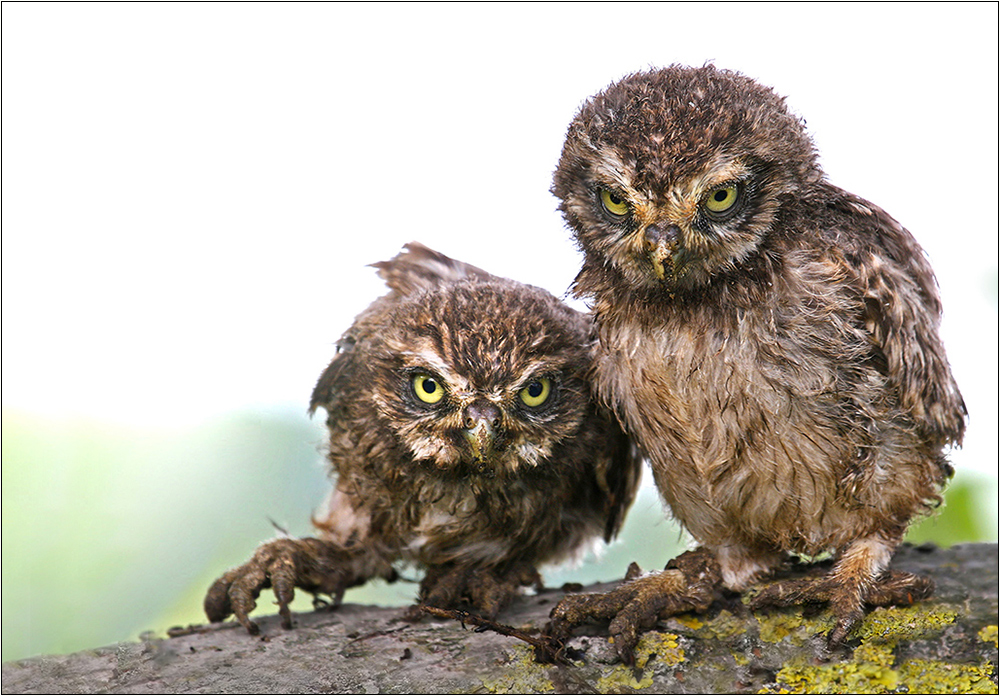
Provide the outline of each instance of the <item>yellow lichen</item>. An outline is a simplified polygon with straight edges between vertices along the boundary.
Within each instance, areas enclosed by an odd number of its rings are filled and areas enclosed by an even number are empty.
[[[978,664],[950,664],[936,661],[910,660],[898,666],[901,682],[907,686],[910,693],[928,693],[998,694],[998,690],[991,678],[993,667],[990,663]]]
[[[980,640],[984,642],[991,642],[996,647],[998,647],[998,625],[988,625],[979,631],[977,635]]]
[[[976,664],[952,664],[930,660],[908,660],[893,668],[887,663],[886,654],[868,653],[868,657],[876,657],[876,662],[859,661],[857,649],[854,661],[823,665],[812,665],[801,659],[788,664],[778,673],[775,686],[759,693],[784,694],[890,694],[902,686],[906,692],[916,694],[996,694],[998,689],[991,678],[993,667],[990,663]]]
[[[787,665],[777,674],[775,687],[762,689],[759,693],[782,694],[827,694],[860,693],[877,694],[894,692],[902,686],[907,693],[942,694],[957,693],[980,694],[998,694],[997,687],[992,680],[993,666],[989,664],[950,664],[937,661],[910,660],[893,669],[874,664],[851,662],[817,666],[809,665],[802,661]]]
[[[901,688],[910,693],[998,693],[992,678],[993,668],[991,664],[950,664],[938,661],[912,660],[896,665],[896,645],[900,639],[922,638],[939,633],[956,620],[958,613],[953,607],[942,604],[932,605],[921,604],[908,607],[879,608],[871,612],[853,634],[861,640],[850,661],[813,666],[803,659],[789,662],[778,673],[775,686],[761,693],[889,693]],[[799,627],[807,625],[807,621],[792,613],[770,626],[761,621],[761,638],[774,641],[795,633]],[[980,639],[996,641],[996,626],[988,627],[979,632]]]
[[[695,616],[684,614],[673,617],[681,625],[693,630],[697,630],[703,627],[705,624]]]
[[[599,678],[596,685],[599,692],[604,693],[620,692],[623,687],[635,690],[650,688],[653,684],[653,666],[657,662],[672,666],[681,664],[685,658],[684,650],[680,645],[678,635],[668,633],[648,632],[641,637],[634,651],[635,661],[635,669],[619,664],[609,670]],[[653,665],[648,665],[655,655]]]
[[[814,635],[827,632],[832,629],[834,622],[832,615],[828,612],[809,618],[804,617],[799,609],[768,612],[756,615],[760,628],[759,638],[765,642],[776,643],[790,636],[794,642],[800,643]]]
[[[863,641],[875,639],[885,641],[896,640],[903,638],[913,639],[939,633],[956,620],[958,613],[953,607],[941,604],[933,605],[920,604],[907,607],[879,607],[868,614],[854,634]]]
[[[641,676],[637,678],[635,671],[623,665],[617,665],[606,674],[598,678],[596,686],[599,693],[620,693],[624,687],[634,690],[645,689],[653,686],[653,678],[652,671],[643,671]]]
[[[867,663],[888,668],[892,666],[895,661],[894,645],[888,645],[876,642],[864,643],[854,650],[853,656],[854,662]]]
[[[721,610],[718,615],[709,620],[702,621],[689,615],[675,616],[672,620],[676,621],[679,625],[691,631],[691,635],[703,639],[724,639],[745,633],[746,629],[745,620],[734,617],[728,610]]]
[[[777,674],[778,689],[762,690],[761,693],[798,693],[802,694],[819,693],[887,693],[895,689],[900,680],[899,674],[892,669],[878,664],[851,662],[822,665],[810,665],[803,658],[789,663]]]
[[[548,668],[535,662],[533,650],[526,646],[517,645],[512,648],[513,653],[505,664],[505,669],[497,678],[483,681],[483,685],[489,693],[503,694],[518,693],[516,694],[551,692],[555,690],[553,683],[548,677]]]
[[[948,605],[919,605],[900,607],[878,608],[867,615],[861,624],[851,635],[864,641],[874,639],[889,641],[905,637],[912,639],[938,633],[956,620],[958,613],[955,608]],[[834,627],[833,615],[826,611],[816,617],[806,618],[798,609],[756,614],[760,629],[760,639],[774,644],[790,636],[794,642],[799,642],[817,634],[827,634]]]

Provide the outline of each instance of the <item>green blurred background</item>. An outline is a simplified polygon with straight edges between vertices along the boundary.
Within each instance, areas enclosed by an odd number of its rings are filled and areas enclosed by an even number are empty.
[[[141,632],[204,622],[200,603],[207,586],[222,571],[245,560],[259,542],[276,535],[272,521],[295,535],[309,534],[309,512],[320,503],[329,487],[322,464],[323,433],[320,424],[296,413],[250,413],[235,415],[189,430],[142,430],[80,420],[64,421],[8,411],[3,412],[2,620],[4,661],[40,654],[69,652],[137,637]],[[645,484],[619,539],[596,560],[591,557],[579,568],[550,569],[544,573],[548,585],[618,579],[633,559],[645,569],[658,568],[685,546],[682,532],[665,518],[654,490]],[[945,509],[913,528],[908,539],[947,545],[962,541],[997,541],[997,480],[960,471],[947,492]],[[409,582],[379,583],[349,591],[346,601],[401,605],[413,600],[417,587]],[[308,594],[296,599],[296,610],[310,610]],[[259,611],[274,612],[265,593]]]

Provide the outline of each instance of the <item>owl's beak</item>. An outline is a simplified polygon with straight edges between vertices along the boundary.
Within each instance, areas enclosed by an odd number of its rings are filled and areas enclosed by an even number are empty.
[[[663,280],[669,271],[672,271],[674,263],[674,254],[680,235],[680,229],[675,225],[649,225],[644,232],[645,240],[645,247],[653,266],[654,272],[659,280]]]
[[[649,252],[654,272],[659,280],[663,280],[666,275],[666,269],[667,265],[672,266],[672,252],[665,244],[661,243]]]
[[[464,432],[465,439],[469,444],[473,461],[481,462],[490,459],[494,451],[496,436],[495,430],[485,421],[481,420],[472,428],[467,428]]]
[[[472,460],[481,463],[492,459],[496,451],[498,443],[498,433],[501,423],[501,411],[495,404],[485,400],[477,400],[465,408],[464,415],[464,438],[468,442]]]

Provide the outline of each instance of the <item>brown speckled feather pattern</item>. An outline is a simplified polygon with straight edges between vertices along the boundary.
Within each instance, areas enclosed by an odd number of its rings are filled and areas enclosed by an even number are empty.
[[[598,392],[650,459],[658,488],[673,513],[703,546],[716,551],[727,585],[740,590],[775,566],[786,551],[809,555],[878,547],[859,575],[877,577],[911,519],[934,506],[951,471],[945,448],[961,443],[966,411],[938,336],[941,307],[931,267],[913,236],[881,209],[826,182],[805,128],[774,92],[737,73],[717,69],[674,67],[631,75],[586,102],[571,125],[552,188],[586,258],[574,290],[592,302],[600,339],[595,381]]]
[[[641,459],[613,416],[592,393],[590,379],[597,339],[591,317],[573,310],[542,289],[498,277],[412,242],[395,258],[374,265],[391,290],[364,310],[338,342],[337,353],[318,380],[309,407],[327,411],[328,456],[336,488],[313,518],[318,537],[264,542],[246,563],[223,574],[209,589],[204,604],[207,617],[217,622],[232,614],[252,635],[260,630],[249,616],[262,589],[273,587],[284,628],[293,627],[290,606],[296,587],[340,601],[346,589],[377,577],[393,580],[397,564],[412,564],[425,571],[418,598],[420,604],[448,608],[466,604],[490,619],[524,586],[542,583],[537,567],[583,553],[601,538],[609,542],[617,533],[637,491]],[[413,609],[406,617],[418,621],[421,610]]]
[[[593,537],[613,538],[634,495],[638,477],[638,459],[612,417],[596,405],[587,380],[595,340],[590,318],[569,308],[543,290],[497,277],[412,243],[395,259],[375,265],[393,291],[362,313],[340,341],[338,354],[322,375],[313,394],[312,407],[328,410],[329,458],[337,479],[335,496],[315,521],[327,537],[343,545],[376,548],[387,564],[402,558],[427,566],[456,563],[488,568],[556,561],[581,550]],[[493,462],[471,462],[460,441],[462,403],[484,395],[502,406],[502,451]],[[429,372],[448,386],[448,395],[440,407],[429,408],[412,397],[411,378],[417,372]],[[549,376],[554,384],[551,405],[532,411],[519,404],[517,394],[533,377]]]

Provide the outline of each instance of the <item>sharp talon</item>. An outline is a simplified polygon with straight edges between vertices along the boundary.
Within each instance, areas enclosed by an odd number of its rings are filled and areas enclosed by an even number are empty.
[[[634,648],[626,650],[622,647],[616,650],[617,655],[618,653],[619,658],[627,667],[634,668],[635,664]]]
[[[638,642],[639,633],[655,625],[660,617],[691,611],[704,611],[712,602],[721,580],[721,573],[713,556],[707,551],[699,550],[682,554],[663,571],[633,578],[607,593],[576,595],[563,598],[550,612],[552,631],[567,636],[573,626],[590,622],[610,621],[609,630],[613,639],[615,651],[624,664],[634,665],[634,649]],[[638,565],[631,564],[629,575],[638,573]]]
[[[280,623],[281,627],[286,630],[291,630],[293,627],[290,609],[287,605],[282,605],[279,609],[279,614],[281,618]]]

